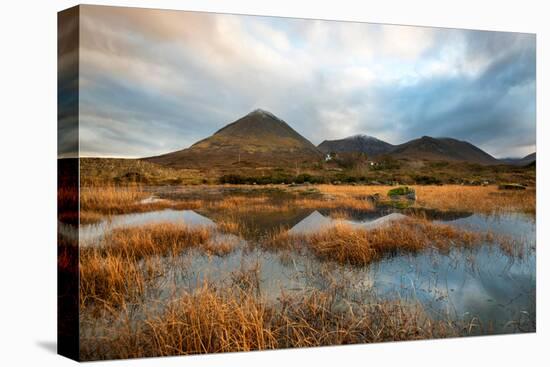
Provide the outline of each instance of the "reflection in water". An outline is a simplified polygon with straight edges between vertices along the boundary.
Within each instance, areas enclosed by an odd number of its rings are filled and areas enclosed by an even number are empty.
[[[386,226],[392,223],[404,219],[408,217],[399,213],[394,213],[388,214],[373,220],[360,221],[344,219],[334,219],[329,216],[324,216],[318,211],[314,211],[308,216],[289,230],[290,234],[310,234],[325,230],[340,224],[344,224],[353,228],[369,230]]]
[[[478,318],[486,332],[515,332],[526,326],[510,320],[523,320],[529,330],[534,330],[535,308],[535,220],[519,213],[495,217],[475,214],[456,218],[449,217],[444,223],[471,230],[487,230],[512,236],[521,240],[526,250],[523,257],[513,257],[503,252],[500,247],[483,244],[469,249],[455,248],[443,254],[434,249],[414,254],[408,253],[399,253],[364,267],[344,266],[320,261],[306,253],[279,253],[266,250],[252,242],[233,235],[224,235],[226,239],[241,243],[235,251],[224,257],[209,257],[200,252],[192,251],[180,257],[178,265],[167,265],[168,273],[156,280],[157,293],[150,295],[148,302],[152,304],[174,296],[173,291],[185,292],[198,286],[206,279],[212,282],[222,282],[231,279],[232,273],[240,270],[247,265],[258,265],[261,296],[272,301],[282,292],[304,292],[314,288],[325,289],[329,283],[346,284],[346,296],[363,302],[378,301],[382,298],[420,301],[433,317],[460,319]],[[117,216],[108,221],[93,225],[82,226],[80,236],[91,241],[98,240],[106,231],[125,226],[138,226],[151,223],[167,222],[216,227],[215,221],[189,210],[178,211],[169,209],[160,211]],[[314,233],[342,222],[358,228],[373,229],[407,217],[401,213],[379,213],[378,217],[361,215],[359,219],[335,219],[314,210],[290,229],[290,233],[301,234]],[[172,259],[161,259],[167,262],[176,261]]]
[[[190,226],[201,226],[214,227],[215,223],[211,220],[191,210],[178,210],[166,209],[162,210],[140,213],[127,214],[114,216],[101,222],[87,225],[81,225],[79,232],[80,240],[86,243],[100,238],[106,233],[117,228],[128,227],[136,227],[149,224],[164,223],[184,223]]]

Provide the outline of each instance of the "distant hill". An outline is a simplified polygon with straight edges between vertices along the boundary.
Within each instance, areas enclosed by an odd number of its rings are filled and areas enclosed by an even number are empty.
[[[325,153],[335,152],[336,153],[360,152],[365,153],[369,156],[376,156],[385,154],[391,151],[394,147],[393,145],[371,136],[363,135],[355,135],[343,139],[333,140],[325,140],[317,146],[319,150]]]
[[[223,167],[240,166],[254,167],[265,166],[293,166],[300,163],[309,162],[315,162],[322,159],[322,153],[309,141],[294,130],[288,124],[271,113],[262,109],[258,109],[227,125],[209,137],[202,140],[185,149],[155,157],[145,158],[147,161],[177,168]]]
[[[497,164],[501,162],[484,151],[468,142],[450,138],[435,138],[427,136],[426,136],[395,146],[388,154],[399,159],[408,158],[406,159],[452,161],[463,161],[482,164]]]
[[[534,152],[522,158],[508,158],[500,159],[501,162],[505,164],[515,165],[522,166],[530,165],[532,163],[536,161],[536,152]]]

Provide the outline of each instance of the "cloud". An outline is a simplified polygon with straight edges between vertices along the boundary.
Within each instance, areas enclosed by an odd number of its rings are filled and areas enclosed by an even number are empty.
[[[314,143],[363,132],[396,143],[423,135],[450,136],[467,140],[498,156],[523,155],[535,149],[535,43],[533,35],[342,22],[93,6],[83,6],[81,11],[80,124],[80,155],[139,157],[160,154],[186,147],[258,107],[269,110],[285,120],[299,132]]]

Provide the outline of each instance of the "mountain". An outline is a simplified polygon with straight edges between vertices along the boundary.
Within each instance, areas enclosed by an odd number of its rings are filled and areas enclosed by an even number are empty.
[[[151,162],[179,168],[221,167],[226,168],[233,166],[259,167],[264,166],[293,166],[298,163],[313,162],[322,159],[322,153],[309,141],[294,130],[288,124],[271,113],[262,109],[258,109],[227,125],[216,132],[211,136],[197,142],[188,148],[171,153],[144,159]]]
[[[522,158],[506,158],[500,159],[501,163],[513,165],[524,166],[528,165],[536,161],[536,153],[534,152]]]
[[[479,148],[468,142],[458,140],[451,138],[436,138],[424,136],[419,138],[394,147],[389,154],[394,157],[400,159],[404,158],[413,159],[451,161],[465,161],[473,163],[486,164],[497,164],[501,162]]]
[[[325,153],[336,152],[334,153],[345,152],[361,152],[365,153],[369,156],[375,156],[385,154],[392,150],[394,147],[393,145],[373,137],[365,135],[355,135],[343,139],[335,140],[324,140],[317,148]]]

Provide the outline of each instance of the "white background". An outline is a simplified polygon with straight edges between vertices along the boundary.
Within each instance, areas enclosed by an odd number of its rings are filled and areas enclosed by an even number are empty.
[[[0,365],[68,365],[74,363],[55,354],[56,328],[56,41],[56,12],[78,3],[74,1],[12,1],[2,1],[0,28],[0,89],[0,259]],[[501,366],[548,364],[549,326],[549,260],[545,240],[549,239],[548,198],[549,177],[543,165],[547,164],[549,117],[543,101],[549,102],[549,10],[545,8],[545,1],[432,0],[368,1],[245,0],[131,1],[93,1],[98,4],[135,6],[343,20],[527,32],[537,33],[537,164],[538,168],[537,249],[537,333],[528,335],[469,338],[421,342],[408,342],[267,352],[242,353],[111,362],[121,366],[185,365],[190,366],[327,365],[362,364],[445,366],[497,365]]]

